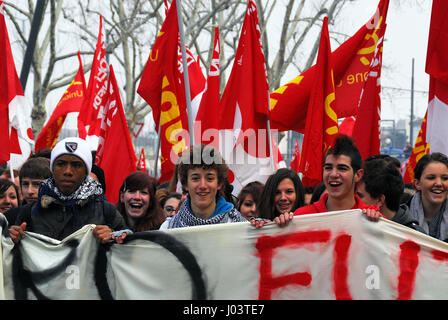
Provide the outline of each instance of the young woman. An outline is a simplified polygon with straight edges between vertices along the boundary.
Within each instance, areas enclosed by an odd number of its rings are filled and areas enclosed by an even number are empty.
[[[155,196],[156,190],[157,180],[146,173],[140,171],[136,171],[128,175],[124,181],[120,189],[120,194],[119,201],[117,204],[117,208],[123,217],[128,228],[135,232],[154,230],[158,229],[165,219],[165,214]]]
[[[165,212],[166,216],[169,217],[174,216],[177,212],[179,208],[181,202],[182,196],[182,194],[175,192],[171,192],[166,195],[160,202],[161,206]]]
[[[292,170],[285,168],[281,168],[267,179],[258,207],[259,217],[266,219],[273,220],[277,217],[283,214],[293,212],[298,208],[304,206],[304,188],[297,173]]]
[[[7,211],[12,208],[17,208],[20,204],[19,193],[18,188],[12,181],[5,179],[0,179],[0,213],[4,214]]]
[[[256,218],[258,217],[257,208],[257,203],[260,201],[264,186],[261,182],[257,181],[253,181],[244,186],[241,190],[238,196],[238,201],[237,210],[249,221],[252,217]]]
[[[411,214],[414,218],[418,220],[419,224],[425,231],[428,235],[444,241],[448,239],[448,210],[447,206],[448,184],[448,157],[441,153],[436,152],[424,155],[418,162],[414,169],[414,184],[417,191],[410,201],[409,205]]]

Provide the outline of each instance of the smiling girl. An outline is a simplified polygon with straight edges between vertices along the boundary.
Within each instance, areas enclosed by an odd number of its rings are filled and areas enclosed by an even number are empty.
[[[414,169],[414,182],[417,192],[410,201],[410,212],[413,217],[418,220],[419,224],[425,231],[429,235],[441,240],[448,240],[448,210],[447,206],[448,184],[448,157],[441,153],[435,152],[433,153],[424,155],[418,162]]]
[[[301,181],[297,173],[292,170],[285,168],[281,168],[268,178],[265,185],[258,208],[260,217],[271,220],[273,220],[282,214],[292,212],[304,205],[304,189]]]
[[[117,208],[123,217],[128,228],[135,232],[153,230],[157,230],[165,219],[165,214],[155,196],[157,180],[146,173],[140,171],[136,171],[128,175],[124,181],[120,189],[120,194],[119,201],[117,204]]]

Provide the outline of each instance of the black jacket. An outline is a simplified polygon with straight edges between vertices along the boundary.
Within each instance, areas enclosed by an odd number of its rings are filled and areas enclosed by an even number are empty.
[[[42,234],[55,239],[61,240],[80,229],[86,224],[105,225],[110,227],[113,231],[125,229],[125,222],[121,215],[116,209],[114,205],[104,200],[101,197],[97,196],[82,201],[78,201],[74,206],[68,206],[56,200],[48,204],[41,204],[41,208],[36,208],[37,201],[17,208],[17,216],[13,224],[20,225],[25,221],[27,224],[26,231]],[[10,213],[6,216],[12,219],[15,212]]]

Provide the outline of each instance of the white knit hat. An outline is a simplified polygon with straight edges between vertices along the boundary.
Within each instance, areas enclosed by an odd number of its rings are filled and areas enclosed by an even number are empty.
[[[92,156],[89,145],[86,141],[80,138],[76,137],[68,137],[58,142],[55,146],[51,152],[51,156],[50,165],[51,170],[53,173],[53,164],[56,159],[60,156],[65,154],[74,155],[80,158],[85,164],[87,168],[87,176],[91,172],[92,162]]]

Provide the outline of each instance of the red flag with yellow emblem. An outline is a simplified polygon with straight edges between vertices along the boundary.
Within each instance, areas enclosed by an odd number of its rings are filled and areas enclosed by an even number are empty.
[[[189,144],[188,127],[188,118],[186,110],[185,91],[183,80],[178,69],[178,25],[176,1],[172,1],[171,8],[167,11],[167,15],[152,49],[143,72],[137,92],[149,104],[152,109],[157,131],[161,130],[160,134],[161,156],[161,175],[158,180],[164,182],[171,180],[174,170],[174,165],[180,153],[184,151]]]
[[[383,47],[386,24],[382,23],[382,19],[386,19],[386,14],[379,19],[376,28],[376,33],[379,38],[377,42],[370,68],[366,78],[364,87],[361,92],[361,95],[352,134],[353,139],[359,150],[363,160],[369,157],[380,153],[380,141],[381,99],[380,95],[381,91],[381,80],[382,58]]]
[[[335,87],[333,77],[333,70],[332,66],[330,40],[328,30],[328,18],[324,17],[316,66],[315,81],[311,93],[308,107],[306,123],[299,170],[304,176],[304,185],[314,186],[322,180],[322,164],[324,156],[333,143],[335,135],[338,133],[338,127],[337,116],[334,111],[335,95]]]
[[[427,112],[426,112],[423,120],[421,126],[418,136],[416,140],[411,154],[405,165],[405,169],[403,173],[403,179],[404,183],[414,183],[414,169],[417,163],[420,159],[422,157],[429,152],[429,148],[430,146],[426,139],[427,119]]]
[[[356,33],[337,48],[332,54],[334,70],[334,81],[338,100],[334,108],[339,118],[343,118],[357,114],[359,98],[379,39],[378,32],[385,23],[389,0],[381,0],[373,17],[359,29]],[[272,129],[278,129],[279,131],[292,130],[303,133],[305,128],[307,109],[316,76],[316,66],[312,66],[294,79],[271,93],[271,112],[270,117]],[[377,21],[381,21],[380,26]]]
[[[61,98],[54,110],[50,118],[40,133],[36,141],[35,148],[35,152],[47,147],[52,149],[56,143],[62,127],[68,113],[80,111],[84,98],[86,88],[84,74],[80,54],[78,51],[79,67],[78,72]]]

